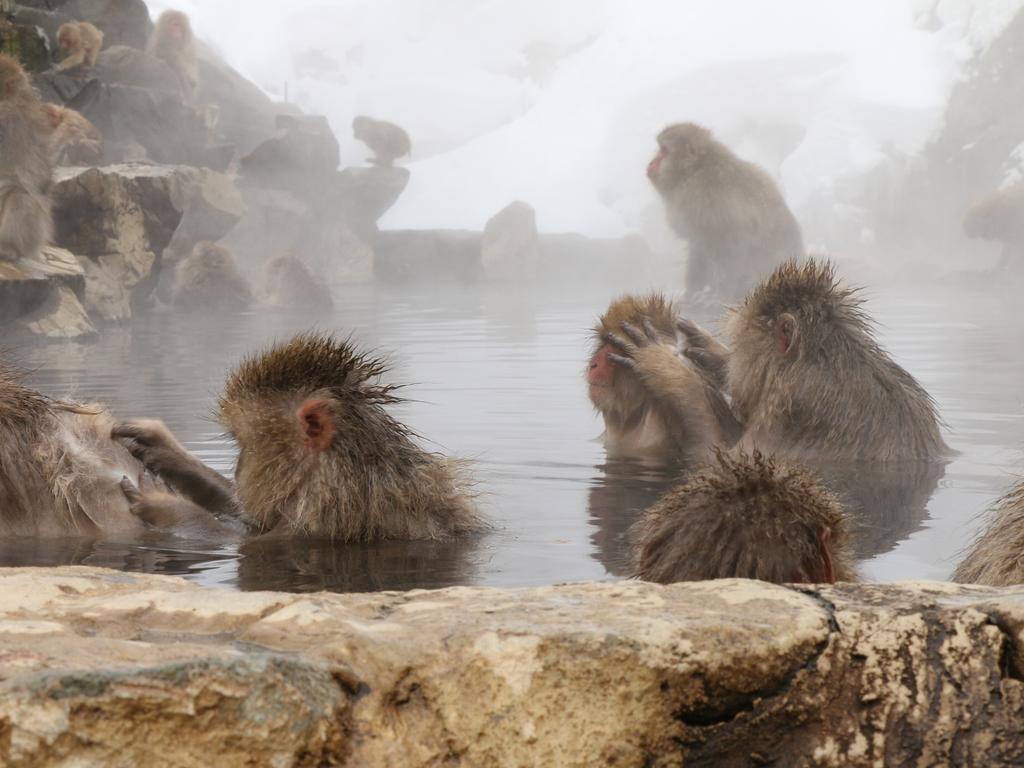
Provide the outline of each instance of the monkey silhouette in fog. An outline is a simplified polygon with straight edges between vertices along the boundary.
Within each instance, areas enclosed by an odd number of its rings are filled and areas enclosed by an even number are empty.
[[[1002,246],[1001,257],[993,271],[1005,273],[1018,268],[1024,263],[1024,183],[989,194],[977,201],[968,208],[963,219],[963,228],[968,237],[999,242]]]
[[[689,244],[686,283],[687,298],[691,301],[706,295],[713,301],[733,301],[784,260],[804,256],[804,246],[800,228],[777,186],[768,173],[756,165],[741,159],[714,138],[709,130],[693,123],[669,125],[657,135],[658,152],[647,166],[647,175],[664,201],[669,223],[673,230]]]
[[[374,158],[368,158],[368,162],[380,166],[389,167],[393,165],[395,160],[409,155],[411,151],[411,142],[406,131],[394,123],[378,120],[365,116],[357,116],[353,121],[352,125],[354,138],[365,143],[374,154]]]
[[[252,300],[252,291],[248,282],[239,271],[233,255],[227,248],[207,241],[202,241],[196,244],[191,254],[177,265],[172,294],[172,304],[179,309],[201,312],[236,311],[247,308]]]

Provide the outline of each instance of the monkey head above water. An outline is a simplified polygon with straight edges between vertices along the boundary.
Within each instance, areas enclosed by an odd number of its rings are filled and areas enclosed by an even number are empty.
[[[686,282],[687,297],[691,300],[709,293],[712,300],[732,300],[738,298],[783,259],[804,256],[804,246],[800,228],[772,177],[757,165],[743,160],[714,138],[709,130],[693,123],[669,125],[657,135],[658,152],[647,166],[647,176],[664,201],[669,224],[689,245]]]
[[[389,414],[385,408],[398,402],[394,386],[378,381],[388,368],[383,361],[360,352],[348,341],[307,333],[244,360],[230,376],[219,402],[218,419],[239,446],[234,488],[181,448],[161,424],[129,422],[120,426],[115,434],[131,440],[130,449],[151,469],[186,496],[212,512],[237,512],[254,532],[312,536],[347,542],[389,539],[445,539],[486,529],[460,462],[429,453],[416,444],[413,433]]]
[[[962,561],[957,567],[952,578],[953,582],[982,584],[992,586],[1010,586],[1024,583],[1024,481],[1018,483],[998,501],[990,513],[986,526],[975,540]]]
[[[661,294],[653,293],[646,296],[625,296],[612,303],[593,330],[593,348],[586,374],[591,402],[602,415],[605,425],[605,441],[610,455],[644,457],[660,462],[687,461],[696,452],[702,455],[708,443],[725,441],[722,422],[714,412],[728,407],[707,381],[675,357],[677,318],[670,302]],[[644,353],[640,346],[655,347],[673,359],[668,362]],[[624,346],[634,353],[623,358]]]
[[[637,576],[644,580],[664,583],[723,578],[747,578],[779,583],[827,583],[856,580],[842,506],[814,475],[801,468],[779,464],[757,452],[728,454],[718,451],[714,461],[695,470],[681,485],[671,490],[647,510],[635,529]]]

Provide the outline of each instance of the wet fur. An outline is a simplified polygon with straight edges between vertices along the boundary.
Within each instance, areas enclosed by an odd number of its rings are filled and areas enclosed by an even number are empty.
[[[1007,494],[1000,499],[990,513],[988,524],[972,545],[966,556],[956,569],[952,578],[954,582],[982,584],[993,586],[1009,586],[1024,583],[1024,481],[1017,483]]]
[[[748,578],[780,583],[812,581],[822,568],[818,532],[827,528],[833,572],[837,581],[856,581],[848,540],[845,513],[836,498],[813,475],[801,468],[779,463],[756,452],[728,454],[719,452],[714,461],[694,471],[683,484],[673,489],[649,508],[634,529],[636,573],[640,579],[662,583],[722,578]]]
[[[248,307],[252,301],[252,291],[249,283],[239,271],[233,255],[227,248],[203,240],[195,246],[191,255],[178,264],[176,272],[172,298],[172,302],[177,308],[194,311],[236,311]]]
[[[394,386],[378,382],[388,369],[384,361],[356,350],[350,342],[323,335],[302,335],[243,361],[229,378],[219,405],[219,420],[240,445],[239,465],[236,471],[237,491],[247,520],[256,530],[325,537],[338,541],[368,541],[378,539],[447,539],[484,528],[461,463],[425,451],[414,442],[414,434],[388,414],[386,408],[399,402]],[[297,413],[309,401],[323,402],[335,426],[333,442],[325,451],[308,449]]]

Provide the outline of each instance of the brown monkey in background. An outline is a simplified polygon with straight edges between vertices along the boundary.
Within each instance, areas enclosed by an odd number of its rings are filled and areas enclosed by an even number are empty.
[[[12,261],[35,256],[51,238],[52,224],[49,192],[53,168],[50,155],[50,125],[39,98],[19,62],[10,56],[0,54],[0,260]]]
[[[52,103],[43,104],[43,110],[47,117],[52,130],[50,137],[51,156],[54,164],[87,165],[100,162],[103,156],[104,146],[103,136],[91,122],[75,110]]]
[[[951,579],[955,582],[980,584],[994,586],[1010,586],[1024,583],[1024,482],[1019,482],[999,500],[990,514],[988,525],[975,540],[966,556],[957,567]]]
[[[593,330],[593,349],[587,369],[587,379],[590,399],[605,421],[604,439],[610,456],[636,456],[662,462],[686,461],[705,454],[708,444],[728,441],[728,406],[714,388],[700,374],[674,355],[671,344],[675,338],[677,318],[671,303],[661,294],[653,293],[646,296],[625,296],[612,303]],[[656,356],[649,359],[644,349],[667,352],[674,357],[668,361]],[[614,335],[624,330],[633,338],[629,341]]]
[[[172,294],[172,303],[176,308],[194,311],[236,311],[247,308],[252,303],[252,291],[248,281],[239,271],[233,255],[227,248],[207,241],[202,241],[196,244],[191,254],[177,265]]]
[[[56,66],[56,72],[63,72],[80,67],[86,71],[90,71],[94,68],[98,54],[102,48],[104,33],[90,22],[69,22],[61,25],[57,33],[57,43],[64,57]]]
[[[218,419],[240,446],[235,472],[237,502],[242,518],[254,532],[320,537],[342,542],[406,539],[444,540],[484,529],[460,463],[426,452],[414,442],[412,432],[389,415],[385,407],[399,402],[392,386],[378,381],[388,368],[383,361],[357,351],[351,343],[327,335],[305,334],[242,361],[229,378],[219,403]],[[144,464],[193,501],[217,512],[231,508],[217,479],[195,469],[202,464],[173,441],[165,429],[154,429],[151,423],[126,422],[113,433],[129,440],[129,448]],[[135,500],[137,512],[145,517],[146,497]]]
[[[378,166],[391,167],[396,159],[407,156],[411,153],[411,141],[405,130],[393,123],[378,120],[365,116],[356,116],[352,124],[354,138],[365,143],[374,154],[374,158],[368,158],[367,161]]]
[[[1024,183],[992,193],[982,198],[969,207],[963,218],[963,230],[969,237],[999,242],[1003,245],[1000,261],[993,270],[997,272],[1005,272],[1024,261]]]
[[[728,454],[718,451],[714,461],[695,470],[682,484],[670,491],[646,511],[633,530],[636,538],[636,575],[643,580],[665,583],[723,578],[747,578],[779,583],[827,583],[856,580],[849,548],[844,511],[835,497],[812,474],[801,468],[777,463],[757,452]]]
[[[830,262],[811,259],[783,263],[730,313],[725,327],[733,348],[729,350],[686,320],[678,325],[688,343],[681,357],[672,346],[633,338],[631,346],[620,337],[610,339],[642,375],[649,370],[682,382],[693,378],[693,370],[682,358],[704,370],[705,381],[724,381],[726,394],[732,398],[731,412],[742,427],[741,446],[799,459],[850,461],[937,460],[952,453],[942,437],[934,401],[918,382],[876,343],[856,290],[841,285]]]
[[[328,311],[334,307],[329,289],[322,281],[318,281],[306,265],[299,258],[289,255],[283,255],[272,259],[266,267],[265,292],[266,302],[271,306],[304,309],[321,312]]]
[[[705,291],[713,301],[731,301],[736,299],[785,259],[804,256],[804,246],[800,228],[777,186],[768,173],[756,165],[741,159],[714,138],[709,130],[693,123],[669,125],[657,135],[658,152],[647,167],[647,175],[664,200],[669,223],[673,230],[689,243],[686,283],[688,300],[695,300]]]
[[[166,10],[158,17],[147,46],[147,52],[168,64],[177,77],[181,96],[185,102],[192,102],[199,84],[199,70],[193,35],[189,18],[185,13],[175,10]]]

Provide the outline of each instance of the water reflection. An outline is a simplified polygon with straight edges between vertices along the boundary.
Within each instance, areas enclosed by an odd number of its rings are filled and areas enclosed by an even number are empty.
[[[355,334],[362,344],[393,356],[393,380],[411,383],[395,415],[427,438],[426,448],[469,458],[495,532],[454,546],[422,543],[337,547],[315,542],[251,541],[241,546],[154,536],[132,541],[0,540],[0,565],[82,564],[185,575],[200,582],[248,589],[331,590],[395,589],[470,584],[517,586],[620,576],[628,572],[627,530],[641,510],[672,484],[673,476],[626,462],[607,462],[600,442],[601,423],[589,404],[582,378],[592,324],[611,299],[628,289],[674,284],[672,279],[649,283],[644,276],[641,284],[601,290],[562,285],[516,293],[496,284],[446,294],[428,286],[393,289],[370,285],[337,287],[334,315],[326,319],[285,311],[254,310],[215,321],[170,313],[137,319],[130,328],[110,328],[96,344],[31,344],[0,339],[33,372],[29,382],[51,395],[73,394],[107,402],[117,415],[163,417],[188,447],[221,472],[231,472],[235,451],[210,416],[227,372],[244,353],[310,327]],[[977,516],[1022,467],[1024,357],[1015,354],[1024,325],[1016,304],[995,303],[941,286],[915,291],[898,288],[869,294],[868,310],[879,322],[879,341],[934,394],[948,427],[948,443],[961,452],[947,465],[819,468],[856,510],[856,547],[867,578],[947,578],[979,521]]]

